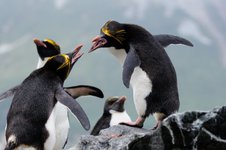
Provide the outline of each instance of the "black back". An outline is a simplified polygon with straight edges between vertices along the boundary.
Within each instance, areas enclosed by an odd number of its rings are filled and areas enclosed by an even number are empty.
[[[177,83],[176,73],[171,61],[169,57],[164,49],[160,44],[148,31],[141,27],[136,25],[126,24],[124,26],[127,36],[127,41],[135,50],[140,59],[140,67],[145,71],[152,82],[152,92],[146,97],[148,110],[145,115],[147,116],[151,113],[157,112],[161,112],[168,115],[174,112],[179,109],[179,99]]]
[[[31,145],[39,149],[43,149],[44,143],[48,137],[48,133],[45,128],[45,124],[49,117],[56,102],[56,100],[54,96],[56,88],[63,82],[56,74],[46,70],[45,67],[37,70],[30,74],[30,76],[26,78],[17,91],[13,99],[7,118],[7,122],[6,139],[7,139],[12,135],[16,135],[16,140],[18,145],[22,144]]]

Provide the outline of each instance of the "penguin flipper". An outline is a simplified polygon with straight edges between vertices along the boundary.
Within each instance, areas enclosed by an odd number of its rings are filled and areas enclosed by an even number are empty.
[[[105,97],[104,96],[103,92],[98,88],[92,86],[86,85],[77,85],[79,86],[65,87],[64,90],[68,93],[75,99],[81,96],[85,96],[90,95],[95,96],[101,98]]]
[[[90,128],[90,123],[88,118],[86,114],[78,102],[75,100],[67,93],[66,93],[62,88],[57,90],[55,96],[57,100],[58,101],[67,107],[71,111],[73,115],[75,115],[83,127],[84,129],[89,130]]]
[[[139,66],[141,63],[141,62],[138,55],[137,55],[135,50],[131,45],[131,47],[126,57],[125,61],[123,65],[123,82],[126,87],[129,88],[130,80],[135,67]]]
[[[9,90],[6,91],[0,94],[0,100],[1,100],[14,95],[16,91],[20,88],[20,85],[18,85],[14,87],[9,89]]]
[[[154,35],[155,40],[156,40],[164,47],[166,47],[170,45],[171,44],[182,44],[193,47],[193,45],[190,41],[186,39],[181,37],[168,34],[161,34],[159,35]]]

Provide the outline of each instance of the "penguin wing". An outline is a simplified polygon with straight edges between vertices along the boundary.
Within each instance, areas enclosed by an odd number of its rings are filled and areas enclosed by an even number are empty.
[[[133,49],[132,45],[126,57],[125,61],[123,65],[123,82],[126,87],[129,88],[130,80],[135,67],[139,66],[141,63],[141,62],[138,55],[137,54],[134,48]]]
[[[75,99],[81,96],[85,96],[90,95],[95,96],[101,98],[105,97],[104,96],[103,92],[99,89],[95,87],[87,85],[77,85],[79,86],[65,87],[64,90],[68,93]]]
[[[90,123],[88,118],[86,114],[78,102],[75,100],[67,93],[61,88],[62,89],[58,89],[55,95],[55,96],[57,100],[58,101],[67,107],[71,111],[73,115],[75,115],[83,127],[84,129],[89,130],[90,128]]]
[[[170,45],[171,44],[182,44],[193,47],[193,44],[188,40],[184,38],[177,36],[166,34],[161,34],[159,35],[154,35],[155,40],[156,40],[164,47],[166,47]]]
[[[18,85],[0,94],[0,100],[1,100],[14,95],[16,91],[20,88],[21,85]]]

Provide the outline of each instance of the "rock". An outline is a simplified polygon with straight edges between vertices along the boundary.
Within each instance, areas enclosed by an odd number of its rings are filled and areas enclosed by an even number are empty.
[[[165,119],[162,124],[161,127],[154,131],[150,130],[129,127],[120,125],[111,127],[107,129],[102,130],[99,136],[85,135],[81,136],[79,142],[72,150],[76,149],[83,150],[137,150],[141,149],[142,150],[146,149],[155,150],[162,150],[166,149],[175,150],[189,150],[193,149],[202,150],[219,150],[226,149],[226,106],[220,108],[216,108],[211,111],[207,112],[201,111],[193,111],[181,113],[174,114]]]

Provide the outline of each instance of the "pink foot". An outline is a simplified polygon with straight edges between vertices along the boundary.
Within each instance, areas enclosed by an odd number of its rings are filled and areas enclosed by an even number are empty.
[[[142,128],[143,126],[143,122],[144,124],[145,119],[141,117],[140,118],[139,116],[135,122],[124,122],[119,124],[124,125],[125,125],[133,127]]]

